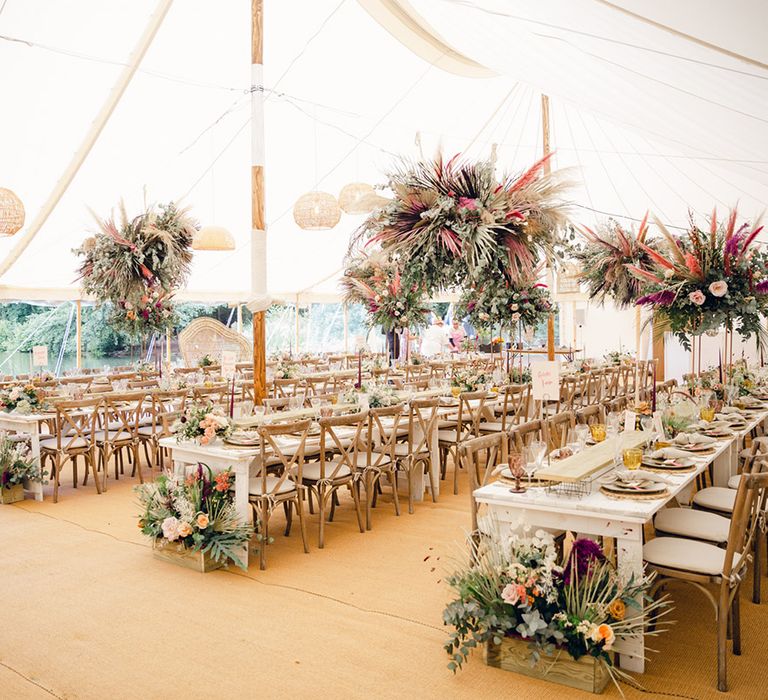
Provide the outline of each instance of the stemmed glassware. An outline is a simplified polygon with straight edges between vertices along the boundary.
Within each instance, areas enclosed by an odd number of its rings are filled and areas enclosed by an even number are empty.
[[[529,444],[525,462],[525,471],[528,477],[528,482],[530,487],[533,474],[538,470],[542,468],[543,460],[547,451],[547,442],[535,440]]]

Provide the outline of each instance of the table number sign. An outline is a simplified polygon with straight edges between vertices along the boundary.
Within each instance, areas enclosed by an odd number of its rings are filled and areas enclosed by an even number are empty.
[[[230,379],[235,375],[235,367],[237,358],[237,354],[235,351],[227,350],[223,350],[221,354],[221,371],[223,378]]]
[[[33,366],[37,367],[48,366],[48,350],[47,346],[33,346],[32,351]]]
[[[546,398],[556,400],[559,395],[559,361],[542,361],[532,363],[530,367],[532,382],[532,395],[534,400],[542,401]]]
[[[625,410],[624,415],[624,432],[630,432],[635,430],[636,420],[637,414],[633,411],[629,410]]]

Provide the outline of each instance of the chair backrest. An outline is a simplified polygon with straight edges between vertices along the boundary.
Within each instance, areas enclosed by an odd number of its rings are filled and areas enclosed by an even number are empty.
[[[566,446],[569,430],[575,427],[575,414],[571,411],[565,411],[548,418],[545,423],[545,427],[546,441],[550,450]]]
[[[286,480],[292,477],[296,483],[301,484],[307,436],[312,423],[311,419],[276,424],[266,424],[259,427],[261,459],[255,477],[261,481],[261,488],[260,495],[266,497],[281,493]],[[298,446],[292,438],[288,449],[278,438],[283,435],[299,436]],[[270,489],[268,477],[277,470],[277,481],[273,483]],[[279,465],[275,464],[275,459],[279,460]],[[276,465],[280,468],[275,470]]]
[[[88,387],[85,393],[90,394],[107,393],[112,392],[112,387],[110,383],[91,383]]]
[[[474,497],[474,491],[490,482],[498,465],[507,461],[509,436],[505,433],[501,432],[474,438],[463,442],[459,449],[460,459],[470,477],[470,493],[472,528],[473,532],[478,529],[477,513],[478,505]]]
[[[582,405],[588,405],[600,402],[603,392],[604,372],[601,370],[593,370],[587,373],[587,392],[586,401]]]
[[[383,464],[394,463],[395,459],[395,451],[400,423],[404,415],[405,404],[401,403],[394,406],[370,409],[368,421],[367,450],[367,467],[372,468],[380,468]]]
[[[274,380],[275,396],[281,398],[302,394],[306,395],[306,389],[303,385],[303,380],[298,378],[276,378]]]
[[[530,408],[531,388],[530,384],[514,384],[505,386],[502,390],[504,395],[501,418],[502,426],[502,431],[506,431],[511,426],[527,420]]]
[[[437,426],[439,398],[415,398],[410,401],[409,416],[408,446],[410,456],[430,452],[430,444],[433,433]]]
[[[603,385],[604,389],[603,396],[603,400],[610,400],[616,398],[618,395],[619,390],[620,368],[617,366],[615,367],[606,368],[603,372],[604,381]]]
[[[480,435],[480,423],[483,416],[483,410],[488,397],[488,392],[484,390],[472,392],[462,392],[459,396],[459,405],[457,425],[457,443],[461,440],[462,436],[467,428],[472,436],[476,437]]]
[[[546,431],[545,422],[539,419],[536,419],[519,425],[509,431],[510,439],[510,450],[514,443],[514,451],[522,453],[524,448],[534,440],[546,441]]]
[[[55,426],[56,432],[56,447],[59,452],[68,450],[79,445],[78,440],[84,440],[87,446],[92,446],[91,435],[97,430],[99,415],[99,409],[102,403],[102,398],[88,398],[88,399],[55,401],[54,405],[56,410]]]
[[[151,408],[152,424],[155,429],[160,428],[162,436],[168,436],[172,433],[170,429],[174,421],[184,413],[188,394],[186,389],[178,390],[156,391],[151,394]]]
[[[722,577],[735,585],[741,578],[744,570],[749,560],[749,554],[752,550],[752,544],[760,523],[760,511],[764,507],[766,491],[768,487],[768,471],[741,475],[732,513],[727,546],[723,564]]]
[[[568,377],[563,377],[560,384],[559,410],[573,410],[576,402],[579,398],[577,394],[580,384],[580,378],[573,376]]]
[[[264,405],[266,413],[274,413],[288,408],[291,398],[287,396],[285,397],[267,398],[263,400],[262,404]]]
[[[594,404],[580,409],[575,412],[576,423],[590,425],[596,423],[605,423],[606,419],[606,404]],[[609,405],[623,400],[621,399],[616,399],[615,401],[609,402]]]
[[[203,403],[207,402],[216,405],[228,405],[229,399],[230,384],[226,381],[209,386],[195,387],[192,390],[193,399],[197,402]]]
[[[309,396],[328,393],[331,386],[333,386],[333,379],[331,375],[319,377],[308,377],[305,379],[306,387],[306,392]]]
[[[367,412],[363,411],[353,414],[321,418],[319,422],[321,430],[320,437],[320,480],[329,479],[341,478],[345,465],[353,475],[357,471],[359,451],[367,448],[363,432],[367,419]],[[340,428],[353,429],[347,435]],[[329,453],[334,453],[333,459],[328,460]]]
[[[145,392],[141,391],[105,394],[103,398],[103,427],[110,432],[126,433],[133,437],[137,436],[142,414],[142,406],[146,396]]]
[[[128,382],[128,389],[147,388],[152,388],[158,386],[158,379],[147,379],[145,380],[134,380]]]

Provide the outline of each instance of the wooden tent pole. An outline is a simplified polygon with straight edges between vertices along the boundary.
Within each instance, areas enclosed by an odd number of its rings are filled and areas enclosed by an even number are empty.
[[[251,281],[253,299],[253,360],[254,402],[260,404],[266,396],[266,343],[265,320],[266,280],[266,237],[264,171],[264,121],[263,98],[263,0],[252,0],[251,27],[251,130],[252,164],[251,178],[252,194]]]
[[[77,369],[82,369],[82,317],[81,300],[78,299],[76,303],[76,365]]]
[[[550,130],[549,107],[549,99],[547,95],[541,94],[541,106],[543,141],[543,156],[545,157],[550,154]],[[549,313],[547,321],[547,356],[549,361],[555,360],[555,334],[554,313]],[[547,271],[547,281],[551,293],[554,293],[553,285],[554,279],[554,275],[551,266],[551,261],[548,260]],[[551,166],[548,160],[544,165],[544,171],[547,176],[551,173]]]

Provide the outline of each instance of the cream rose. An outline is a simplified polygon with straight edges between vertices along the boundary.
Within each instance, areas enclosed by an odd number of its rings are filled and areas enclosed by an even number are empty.
[[[728,291],[728,284],[723,280],[719,280],[721,281],[716,281],[710,284],[708,289],[713,296],[718,297],[722,297],[726,295]]]
[[[693,303],[697,305],[701,305],[705,303],[706,298],[704,293],[700,289],[690,293],[689,296],[689,300]]]
[[[186,537],[192,534],[192,528],[190,524],[186,522],[181,522],[178,527],[178,535],[182,538]]]
[[[163,520],[161,527],[165,539],[172,542],[177,540],[179,537],[179,522],[177,518],[170,516]]]
[[[197,525],[199,529],[204,529],[208,527],[209,523],[209,519],[208,515],[204,513],[199,513],[196,519]]]

